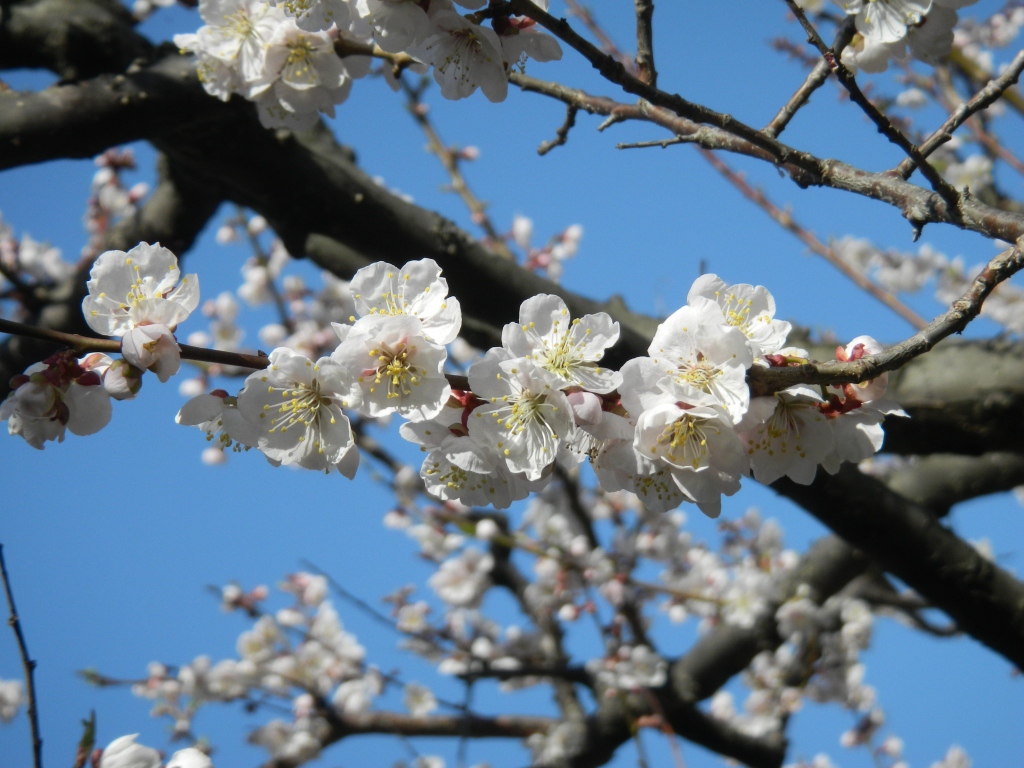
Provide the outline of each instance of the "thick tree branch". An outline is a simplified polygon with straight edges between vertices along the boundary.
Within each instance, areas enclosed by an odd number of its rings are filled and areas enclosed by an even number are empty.
[[[941,525],[927,509],[900,496],[879,481],[863,474],[853,465],[845,465],[835,477],[820,471],[812,486],[801,486],[785,478],[773,484],[774,489],[799,504],[850,543],[867,553],[887,571],[901,579],[935,606],[948,614],[960,628],[1006,658],[1019,668],[1024,669],[1024,584],[984,557],[969,544]]]

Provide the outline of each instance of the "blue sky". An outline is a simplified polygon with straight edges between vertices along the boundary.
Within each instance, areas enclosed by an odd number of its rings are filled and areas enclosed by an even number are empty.
[[[149,718],[146,704],[123,690],[92,690],[73,671],[91,666],[113,676],[141,676],[151,660],[180,664],[204,652],[216,659],[232,655],[242,619],[221,613],[205,586],[237,579],[244,585],[274,584],[308,557],[369,602],[407,583],[422,584],[431,571],[404,536],[384,529],[380,521],[391,501],[364,466],[356,481],[272,468],[253,453],[212,468],[201,465],[202,435],[172,423],[182,400],[175,385],[147,381],[137,401],[116,404],[113,422],[103,433],[35,451],[18,439],[0,436],[4,495],[0,532],[38,674],[46,758],[51,766],[71,762],[80,719],[96,709],[102,742],[137,731],[146,744],[168,748],[164,722]],[[567,145],[539,158],[535,148],[562,123],[563,106],[513,90],[505,103],[493,106],[479,95],[454,104],[429,91],[432,115],[446,143],[479,145],[483,156],[465,172],[500,229],[518,212],[533,217],[539,241],[575,222],[586,228],[581,250],[564,272],[566,286],[599,299],[619,292],[634,310],[664,314],[681,305],[702,261],[728,281],[766,284],[776,297],[780,315],[845,339],[865,332],[891,342],[908,335],[908,326],[855,288],[744,200],[687,146],[618,152],[614,143],[664,137],[654,126],[618,125],[597,134],[600,118],[581,115]],[[968,639],[935,641],[882,619],[865,660],[894,733],[904,738],[911,766],[930,766],[952,742],[963,745],[978,765],[1015,765],[1024,757],[1024,681],[1011,676],[1008,664]],[[657,3],[655,47],[662,86],[756,125],[765,124],[803,78],[803,70],[767,45],[776,34],[800,40],[781,3],[669,3]],[[333,124],[340,140],[354,147],[365,170],[473,230],[458,200],[440,189],[446,178],[399,99],[377,81],[359,82]],[[0,211],[18,230],[55,243],[73,260],[86,240],[80,221],[94,166],[68,160],[0,174]],[[757,163],[727,158],[823,238],[848,234],[872,238],[879,246],[911,249],[910,228],[893,209],[836,191],[800,189]],[[875,169],[890,167],[901,157],[830,84],[822,89],[783,137],[793,145]],[[989,537],[1003,565],[1021,571],[1024,513],[1008,495],[963,505],[952,516],[953,527],[966,538]],[[455,700],[460,689],[395,648],[397,639],[346,604],[338,604],[343,620],[367,648],[369,660]],[[842,750],[837,739],[852,717],[835,707],[806,707],[790,724],[794,758],[826,751],[842,766],[867,766],[867,754]],[[195,729],[216,743],[218,767],[257,765],[264,753],[244,744],[244,731],[271,717],[222,706],[203,710]],[[800,549],[824,531],[814,520],[752,482],[725,503],[725,516],[738,516],[751,505],[781,520],[788,544]],[[245,249],[217,246],[212,225],[187,259],[187,271],[198,271],[206,298],[237,287]],[[334,747],[321,766],[388,766],[408,752],[393,738],[361,738]],[[976,236],[933,226],[922,239],[970,264],[992,257],[996,247]],[[550,700],[540,690],[504,697],[482,684],[476,699],[480,712],[550,712]],[[530,74],[613,95],[587,66],[569,55],[560,64],[530,66]],[[27,725],[24,715],[0,730],[0,767],[29,765]],[[512,742],[471,745],[470,762],[489,760],[495,768],[526,765],[528,753]],[[159,12],[145,27],[155,40],[199,26],[196,13],[177,8]],[[626,44],[631,40],[631,3],[594,0],[593,11]],[[21,675],[12,635],[0,631],[0,679]],[[453,766],[454,743],[416,739],[419,751],[443,754]],[[16,88],[39,87],[51,78],[34,72],[3,77]],[[663,738],[647,734],[652,765],[665,765],[670,757]],[[720,759],[683,744],[688,766],[721,765]],[[1010,115],[999,122],[1012,147],[1021,148],[1019,117]],[[681,651],[692,634],[659,632],[666,653]],[[140,170],[130,179],[152,180],[153,152],[139,144]],[[714,527],[695,510],[687,510],[697,536],[713,540]],[[493,596],[485,606],[504,618],[515,611],[503,596]],[[940,308],[925,295],[907,301],[928,317]],[[265,314],[244,314],[252,343]],[[1022,194],[1020,177],[999,177],[1010,194]],[[635,750],[627,745],[613,765],[634,765]],[[391,435],[383,438],[410,459],[416,454]],[[205,326],[198,315],[182,326],[184,334]],[[937,125],[940,115],[925,113],[923,124]],[[581,631],[572,647],[590,648]],[[394,695],[381,706],[400,706]],[[980,322],[976,334],[994,330]]]

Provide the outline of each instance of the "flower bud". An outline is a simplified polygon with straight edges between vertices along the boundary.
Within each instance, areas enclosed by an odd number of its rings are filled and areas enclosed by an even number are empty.
[[[119,400],[129,400],[135,398],[141,388],[143,371],[122,359],[113,361],[103,376],[103,388],[113,398]]]

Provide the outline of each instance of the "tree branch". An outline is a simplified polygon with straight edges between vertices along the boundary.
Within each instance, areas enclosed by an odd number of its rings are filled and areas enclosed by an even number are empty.
[[[782,132],[800,109],[807,104],[812,94],[825,83],[832,73],[832,69],[828,61],[823,58],[818,60],[800,87],[780,109],[776,115],[762,131],[767,135],[775,138]],[[836,56],[840,56],[842,52],[850,42],[855,32],[854,17],[848,17],[838,26],[832,48]]]
[[[811,486],[802,486],[784,478],[771,485],[777,492],[793,500],[853,545],[867,553],[887,571],[901,579],[935,606],[948,614],[960,628],[1006,658],[1019,668],[1024,669],[1024,584],[982,556],[969,544],[941,525],[927,509],[898,495],[879,481],[863,474],[853,465],[845,465],[834,477],[821,471]]]
[[[1005,91],[1017,82],[1024,68],[1024,50],[1021,50],[1013,59],[1001,75],[990,81],[968,101],[959,105],[950,115],[948,119],[920,145],[920,154],[926,158],[939,147],[950,140],[954,131],[976,113],[987,108],[1001,97]],[[894,169],[904,179],[909,178],[917,166],[913,158],[907,157]]]
[[[27,714],[30,726],[34,768],[42,768],[42,741],[38,718],[38,701],[35,688],[34,673],[36,662],[31,659],[24,636],[3,554],[3,545],[0,543],[0,571],[9,611],[8,623],[14,633],[18,647],[26,682],[27,700]]]

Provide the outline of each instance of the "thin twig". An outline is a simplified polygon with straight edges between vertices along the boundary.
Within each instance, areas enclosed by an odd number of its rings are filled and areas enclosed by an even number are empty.
[[[766,134],[773,137],[778,137],[799,110],[807,104],[812,94],[825,83],[832,72],[832,68],[826,58],[816,59],[816,64],[801,86],[780,109],[776,115],[762,131]],[[852,39],[855,32],[853,17],[849,17],[837,30],[832,49],[839,56]]]
[[[922,157],[927,157],[940,146],[950,140],[953,132],[973,115],[985,109],[996,101],[1013,85],[1017,82],[1024,68],[1024,50],[1020,50],[1004,72],[998,77],[990,81],[968,101],[959,105],[942,125],[921,144],[919,150]],[[895,170],[904,178],[909,178],[916,166],[915,160],[909,156],[901,162]]]
[[[308,559],[302,559],[301,563],[313,572],[326,578],[334,591],[341,597],[365,613],[377,622],[397,632],[397,623],[362,599],[348,591],[327,572]]]
[[[596,20],[592,13],[577,0],[565,0],[567,8],[571,14],[577,17],[584,26],[600,43],[604,52],[619,62],[631,72],[636,73],[635,64],[631,57],[620,48],[604,30]]]
[[[628,143],[618,143],[615,149],[625,149],[646,148],[659,147],[663,149],[671,145],[685,143],[693,143],[688,137],[674,136],[667,139]]]
[[[964,294],[945,312],[937,317],[926,327],[911,337],[881,353],[866,356],[852,362],[813,362],[786,368],[766,368],[754,365],[748,372],[748,382],[754,395],[769,394],[800,383],[829,385],[869,381],[885,373],[902,367],[911,360],[929,351],[942,340],[963,330],[981,311],[984,301],[996,287],[1024,267],[1024,235],[1015,245],[996,256],[981,271]]]
[[[806,32],[808,41],[817,48],[851,98],[875,124],[878,130],[891,142],[899,146],[916,165],[934,188],[947,203],[950,215],[958,217],[961,203],[960,193],[939,174],[937,170],[929,164],[916,145],[911,142],[866,96],[857,83],[855,77],[842,62],[836,52],[827,46],[796,0],[784,0]]]
[[[444,144],[428,116],[428,109],[421,97],[427,81],[420,88],[414,88],[407,83],[404,78],[400,78],[401,87],[407,98],[407,109],[426,137],[429,151],[438,158],[450,177],[451,187],[460,197],[470,212],[472,221],[484,230],[486,237],[486,245],[493,252],[507,259],[515,259],[503,237],[497,230],[486,212],[487,205],[471,191],[460,168],[458,153]]]
[[[812,233],[795,221],[790,213],[779,208],[759,189],[748,184],[743,176],[735,171],[711,151],[701,148],[697,148],[703,158],[746,197],[767,213],[775,222],[798,238],[813,252],[826,260],[863,290],[895,312],[918,331],[927,326],[927,321],[902,302],[893,294],[885,290],[841,259],[834,250],[825,244]]]
[[[653,0],[635,0],[637,51],[635,62],[637,78],[653,87],[657,86],[657,73],[654,62],[652,21],[654,9]]]
[[[0,543],[0,572],[9,610],[9,616],[8,623],[15,635],[26,680],[27,700],[27,713],[30,726],[33,754],[33,768],[42,768],[42,741],[38,719],[38,703],[34,680],[35,661],[31,659],[23,633],[3,554],[3,545]]]
[[[556,135],[555,139],[543,141],[538,148],[537,153],[542,156],[546,154],[556,147],[565,145],[568,139],[570,130],[574,127],[578,110],[576,106],[569,104],[566,108],[566,116],[564,122],[556,131]]]
[[[102,339],[57,331],[7,320],[0,318],[0,333],[4,333],[49,341],[71,348],[78,353],[97,352],[121,354],[121,342],[113,339]],[[253,355],[179,344],[181,359],[200,362],[217,363],[224,365],[259,370],[267,368],[269,364],[269,358],[261,353]],[[455,389],[470,390],[467,377],[456,374],[445,374],[450,385]]]

